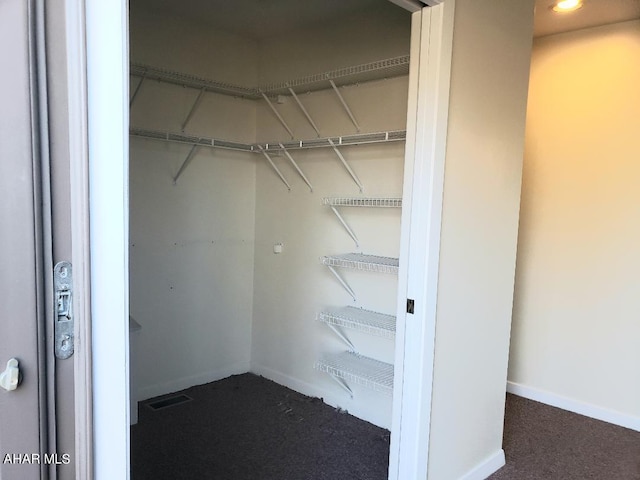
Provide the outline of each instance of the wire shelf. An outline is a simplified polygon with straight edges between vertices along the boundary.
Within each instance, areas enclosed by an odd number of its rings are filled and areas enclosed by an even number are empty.
[[[370,197],[366,198],[360,197],[326,197],[322,199],[322,204],[325,205],[337,207],[365,207],[388,208],[402,208],[402,198],[376,198]]]
[[[163,141],[193,145],[249,152],[255,152],[257,148],[253,145],[217,139],[189,135],[185,134],[142,129],[134,127],[130,129],[129,135],[138,137]]]
[[[337,354],[325,354],[315,363],[315,368],[334,377],[370,388],[376,391],[392,394],[393,386],[393,377],[394,369],[393,365],[383,362],[351,352],[344,352]]]
[[[147,79],[153,79],[176,85],[197,89],[203,89],[207,91],[217,93],[239,97],[255,99],[261,98],[261,96],[256,88],[239,86],[222,82],[219,82],[201,77],[160,68],[154,67],[148,65],[132,63],[130,66],[130,74]]]
[[[343,136],[319,138],[304,140],[295,140],[284,142],[267,142],[263,144],[263,148],[267,151],[280,151],[284,148],[288,150],[329,147],[333,145],[337,147],[341,146],[358,145],[403,141],[406,139],[406,130],[391,131],[357,134]]]
[[[288,94],[288,88],[293,88],[298,90],[311,91],[327,89],[329,80],[333,80],[337,86],[353,84],[385,78],[390,78],[399,76],[408,75],[410,58],[409,55],[405,55],[358,65],[341,68],[326,72],[306,76],[291,80],[271,83],[260,87],[261,90],[272,95],[283,94]]]
[[[353,84],[393,77],[408,75],[410,59],[409,55],[405,55],[358,65],[345,67],[330,71],[310,75],[291,80],[277,82],[255,87],[245,87],[217,81],[198,76],[137,63],[130,63],[130,74],[134,76],[161,81],[181,86],[244,98],[257,99],[263,98],[261,92],[273,96],[283,94],[290,95],[289,88],[295,89],[299,91],[313,91],[331,88],[330,79],[338,86]]]
[[[322,264],[332,267],[338,267],[354,269],[371,272],[398,274],[399,259],[388,257],[355,253],[349,253],[340,255],[324,256],[320,258]]]
[[[327,309],[318,313],[318,320],[335,326],[348,328],[364,332],[368,334],[375,335],[387,338],[391,338],[395,337],[396,320],[395,316],[349,306],[346,307]]]

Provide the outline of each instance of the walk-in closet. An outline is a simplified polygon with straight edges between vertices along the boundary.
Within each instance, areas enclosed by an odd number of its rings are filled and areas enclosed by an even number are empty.
[[[130,7],[130,282],[131,316],[142,328],[132,333],[132,395],[140,401],[247,372],[255,373],[386,429],[391,429],[395,320],[409,63],[410,13],[386,0],[301,2],[287,1],[184,2],[133,0]]]

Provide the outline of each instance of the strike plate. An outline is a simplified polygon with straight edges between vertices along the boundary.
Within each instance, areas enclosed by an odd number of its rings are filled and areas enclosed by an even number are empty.
[[[60,359],[66,359],[73,355],[74,351],[74,327],[72,311],[72,291],[73,285],[72,266],[70,262],[64,261],[57,263],[54,269],[54,291],[55,313],[54,328],[55,356]]]

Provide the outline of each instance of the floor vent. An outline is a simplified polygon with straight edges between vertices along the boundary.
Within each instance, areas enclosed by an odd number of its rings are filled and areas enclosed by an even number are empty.
[[[157,400],[152,401],[146,404],[149,408],[155,411],[182,404],[194,400],[188,396],[183,394],[179,394]]]

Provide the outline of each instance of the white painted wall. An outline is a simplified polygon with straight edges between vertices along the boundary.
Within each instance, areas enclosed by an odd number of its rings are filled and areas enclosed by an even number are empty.
[[[484,478],[504,464],[502,441],[505,392],[514,279],[528,77],[533,25],[533,1],[509,2],[509,9],[502,0],[456,0],[450,92],[450,103],[443,203],[432,408],[428,478],[432,480]]]
[[[259,76],[261,84],[277,81],[281,81],[340,68],[408,54],[410,35],[410,14],[389,2],[381,1],[378,6],[361,12],[355,15],[340,17],[299,30],[286,31],[266,39],[259,44]]]
[[[130,200],[131,314],[142,326],[139,339],[139,398],[143,399],[248,371],[250,362],[250,333],[252,316],[255,191],[255,159],[253,154],[201,148],[174,187],[172,180],[190,150],[191,146],[131,138]],[[132,61],[239,83],[253,84],[255,80],[255,43],[195,24],[133,11],[131,31],[131,53]],[[207,93],[186,129],[187,133],[251,143],[255,140],[255,102]],[[178,132],[198,92],[149,80],[141,88],[131,111],[131,126]]]
[[[638,287],[640,228],[640,166],[638,162],[640,122],[640,20],[537,39],[534,45],[529,98],[525,162],[509,379],[517,393],[592,416],[640,430],[640,379],[638,375],[640,327],[637,317],[640,306]]]

